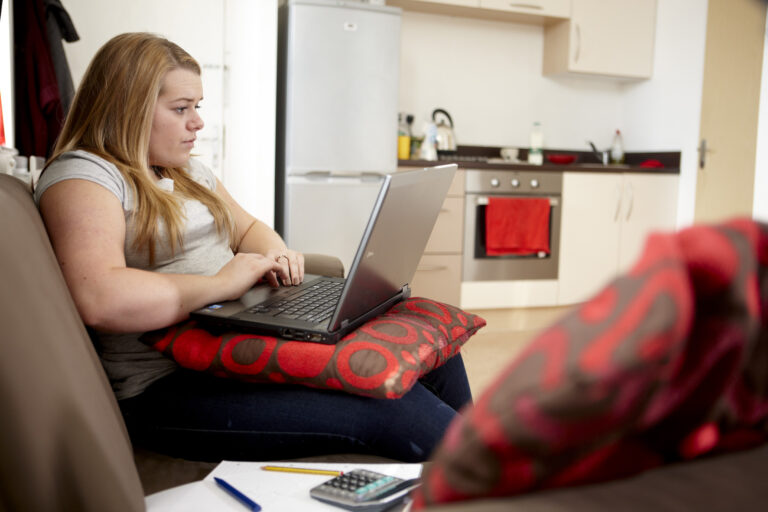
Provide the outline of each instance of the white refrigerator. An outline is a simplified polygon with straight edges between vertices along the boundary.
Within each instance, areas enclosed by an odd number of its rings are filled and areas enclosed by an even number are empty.
[[[291,248],[307,253],[321,253],[339,257],[348,271],[385,174],[395,172],[397,164],[397,120],[401,9],[352,0],[282,0],[278,12],[278,64],[276,154],[276,227]]]

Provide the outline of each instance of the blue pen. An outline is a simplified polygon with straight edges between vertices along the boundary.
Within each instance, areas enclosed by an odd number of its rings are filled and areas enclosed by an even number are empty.
[[[214,477],[215,482],[226,491],[253,512],[259,512],[261,509],[260,505],[259,505],[233,486],[224,480],[218,477]]]

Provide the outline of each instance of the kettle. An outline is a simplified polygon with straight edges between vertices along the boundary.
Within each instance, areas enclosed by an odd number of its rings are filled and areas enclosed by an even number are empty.
[[[438,154],[455,154],[457,148],[453,128],[453,122],[451,116],[443,109],[437,108],[432,113],[432,120],[436,123],[437,131],[436,143]]]

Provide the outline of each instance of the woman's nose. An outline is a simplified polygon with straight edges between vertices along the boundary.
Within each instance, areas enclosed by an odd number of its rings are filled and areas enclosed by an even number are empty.
[[[204,126],[204,122],[202,118],[196,110],[194,110],[194,116],[190,119],[189,126],[190,130],[196,131],[201,130]]]

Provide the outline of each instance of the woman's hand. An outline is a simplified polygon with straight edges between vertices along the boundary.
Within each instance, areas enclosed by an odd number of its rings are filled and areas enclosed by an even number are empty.
[[[271,249],[266,253],[266,257],[273,259],[280,265],[280,270],[267,277],[270,282],[273,286],[281,282],[284,286],[292,285],[298,285],[302,283],[304,279],[304,257],[302,253],[288,249],[281,250],[275,249]]]
[[[264,277],[274,287],[280,286],[274,274],[284,271],[283,266],[275,258],[253,253],[237,253],[227,264],[222,267],[215,277],[220,283],[218,288],[227,300],[236,300],[246,293],[254,284]]]

